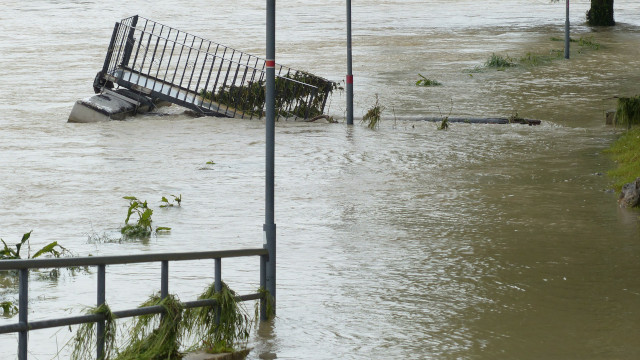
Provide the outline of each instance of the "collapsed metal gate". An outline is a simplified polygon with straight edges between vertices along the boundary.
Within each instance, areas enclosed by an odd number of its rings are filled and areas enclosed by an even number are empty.
[[[103,67],[94,80],[94,89],[98,94],[104,87],[111,88],[116,84],[149,97],[166,101],[191,109],[204,115],[247,118],[264,116],[265,94],[265,60],[136,15],[122,20],[115,25]],[[329,95],[337,87],[336,83],[314,75],[276,64],[276,117],[308,118],[322,115]]]

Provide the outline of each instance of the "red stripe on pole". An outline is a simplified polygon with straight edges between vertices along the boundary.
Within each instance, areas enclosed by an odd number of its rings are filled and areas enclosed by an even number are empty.
[[[266,60],[266,67],[270,67],[271,68],[275,67],[275,60]]]
[[[346,78],[346,83],[349,84],[353,84],[353,75],[347,75]]]

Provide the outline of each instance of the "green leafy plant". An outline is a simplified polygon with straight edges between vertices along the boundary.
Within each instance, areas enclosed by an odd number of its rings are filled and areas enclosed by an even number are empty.
[[[129,201],[129,205],[125,221],[125,225],[121,228],[121,234],[123,234],[125,238],[137,238],[141,239],[148,238],[152,233],[154,231],[152,226],[152,218],[153,210],[148,207],[147,201],[141,201],[133,196],[125,196],[123,198]],[[155,231],[169,231],[172,229],[168,227],[158,227]],[[134,214],[137,216],[137,222],[130,224],[129,222]]]
[[[81,324],[72,341],[74,346],[71,355],[72,360],[92,359],[96,351],[96,324],[94,322]],[[91,314],[103,314],[105,319],[104,342],[104,355],[101,359],[109,359],[116,352],[116,332],[117,328],[115,322],[115,318],[108,305],[103,304],[98,307],[91,309],[86,313]]]
[[[245,348],[249,337],[249,330],[250,320],[245,310],[241,305],[235,301],[236,293],[223,282],[221,292],[216,292],[214,284],[210,286],[199,296],[198,300],[207,299],[212,299],[216,300],[217,305],[208,307],[195,308],[186,310],[183,318],[184,328],[188,334],[196,338],[198,343],[209,353],[234,352],[237,348]]]
[[[181,194],[179,196],[171,195],[169,196],[173,197],[172,201],[168,200],[167,198],[163,196],[161,200],[162,204],[159,206],[162,208],[177,206],[180,207],[182,199]]]
[[[513,114],[507,119],[510,124],[513,123],[522,123],[526,120],[520,116],[519,115],[517,111],[516,110],[514,114]]]
[[[438,86],[442,85],[440,82],[426,78],[426,77],[419,73],[418,75],[420,78],[420,79],[416,81],[415,85],[418,86],[422,86],[426,87],[431,86]]]
[[[22,259],[20,252],[26,242],[29,251],[26,257],[31,259],[39,257],[43,255],[50,255],[54,257],[59,257],[66,253],[70,253],[67,249],[61,246],[55,241],[48,244],[38,250],[32,255],[30,253],[30,245],[29,240],[33,230],[24,234],[20,242],[14,245],[15,246],[15,250],[8,246],[4,240],[0,239],[3,245],[3,249],[0,249],[0,260]]]
[[[375,103],[367,112],[363,117],[361,122],[367,124],[368,129],[374,129],[378,128],[381,120],[381,114],[385,109],[385,107],[379,103],[379,98],[377,94],[375,96]]]

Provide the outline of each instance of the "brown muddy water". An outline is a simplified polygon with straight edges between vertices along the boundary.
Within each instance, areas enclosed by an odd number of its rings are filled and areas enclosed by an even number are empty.
[[[476,70],[494,53],[520,58],[528,53],[544,55],[563,47],[550,37],[563,37],[564,5],[541,0],[485,1],[398,1],[362,0],[353,4],[353,40],[356,118],[362,116],[378,96],[387,109],[379,131],[344,124],[344,94],[333,96],[329,110],[341,124],[278,122],[276,132],[276,222],[278,226],[278,317],[252,334],[250,359],[631,359],[640,357],[640,213],[619,209],[605,172],[614,166],[603,152],[619,134],[604,125],[603,111],[614,106],[613,97],[640,93],[640,2],[616,1],[616,28],[596,30],[583,25],[588,0],[572,1],[572,37],[591,37],[602,45],[598,51],[572,44],[572,58],[539,66],[497,70]],[[0,19],[0,237],[12,243],[33,228],[32,248],[55,240],[80,256],[242,248],[261,246],[264,202],[264,122],[189,117],[176,107],[162,110],[167,116],[141,116],[120,123],[66,124],[73,102],[92,94],[92,79],[101,66],[115,20],[138,14],[254,54],[264,55],[264,2],[192,1],[187,5],[168,2],[36,1],[4,1]],[[277,62],[337,80],[345,75],[344,1],[296,1],[278,2]],[[31,320],[79,314],[95,301],[95,273],[64,274],[56,281],[31,275]],[[159,288],[159,265],[147,264],[107,268],[107,301],[114,310],[135,307]],[[156,226],[172,226],[172,232],[143,242],[105,243],[88,241],[99,237],[116,238],[125,217],[128,194],[150,201]],[[171,264],[170,290],[184,300],[191,300],[212,281],[212,263]],[[448,131],[436,131],[436,124],[412,120],[428,116],[509,116],[517,111],[520,116],[544,120],[540,127],[452,124]],[[30,359],[68,358],[69,351],[62,346],[73,334],[66,329],[30,332]],[[258,261],[230,260],[223,264],[223,280],[242,293],[253,292],[258,286]],[[0,335],[0,359],[16,358],[17,335]],[[183,194],[181,208],[158,209],[162,195]],[[441,87],[417,88],[418,73],[444,83]],[[16,299],[16,286],[2,284],[2,299]],[[14,318],[0,318],[0,325],[18,321]]]

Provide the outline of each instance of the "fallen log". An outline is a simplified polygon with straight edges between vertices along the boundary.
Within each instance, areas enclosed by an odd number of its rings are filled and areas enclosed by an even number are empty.
[[[518,118],[514,119],[506,118],[482,118],[460,117],[448,117],[447,120],[450,123],[460,123],[483,124],[525,124],[530,126],[537,125],[541,125],[541,120],[529,119]],[[435,122],[439,122],[443,121],[444,117],[425,117],[423,118],[418,118],[413,120]]]

